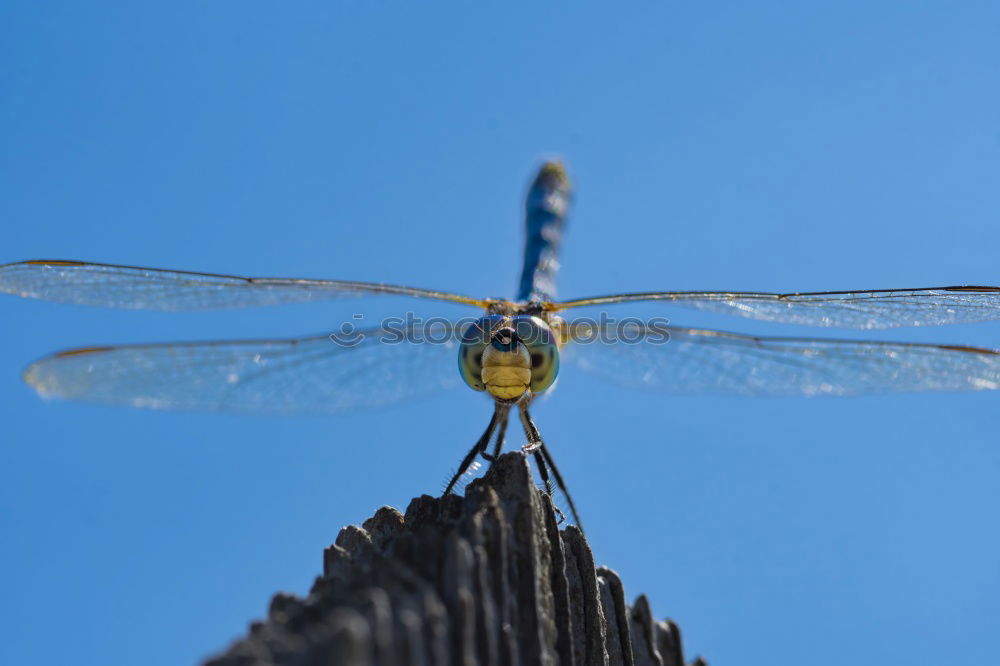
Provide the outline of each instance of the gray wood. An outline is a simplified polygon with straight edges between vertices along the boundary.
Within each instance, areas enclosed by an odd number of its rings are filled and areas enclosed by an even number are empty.
[[[611,568],[596,568],[585,535],[572,525],[560,530],[550,498],[537,490],[524,456],[516,452],[501,456],[486,475],[467,486],[465,497],[415,497],[404,514],[384,506],[360,526],[346,526],[323,555],[323,571],[305,600],[281,593],[273,597],[266,620],[251,624],[249,633],[220,655],[205,662],[206,666],[539,666],[684,666],[680,634],[673,621],[654,621],[644,595],[627,606],[621,580]]]

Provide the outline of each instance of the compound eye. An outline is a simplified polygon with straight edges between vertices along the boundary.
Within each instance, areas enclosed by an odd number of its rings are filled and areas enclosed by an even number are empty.
[[[489,315],[474,322],[464,331],[459,348],[458,361],[459,372],[466,384],[477,391],[485,391],[485,385],[482,380],[482,358],[485,347],[489,343],[494,329],[502,323],[503,317],[499,315]]]
[[[527,349],[531,362],[531,380],[530,387],[533,392],[542,392],[551,386],[557,377],[559,366],[559,353],[555,338],[548,324],[540,318],[527,315],[518,315],[513,318],[514,326],[518,339]]]

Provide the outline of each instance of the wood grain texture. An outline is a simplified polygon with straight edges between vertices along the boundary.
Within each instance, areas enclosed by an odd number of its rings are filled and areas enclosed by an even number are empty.
[[[356,666],[685,666],[680,634],[674,622],[654,620],[644,595],[628,606],[620,577],[608,567],[595,568],[592,553],[583,534],[572,525],[560,530],[550,499],[536,488],[522,454],[516,452],[502,455],[487,474],[469,485],[464,496],[420,497],[412,500],[405,514],[384,506],[361,526],[345,527],[324,554],[323,569],[306,600],[278,593],[272,600],[266,621],[252,623],[249,633],[221,655],[206,662],[206,666],[325,665]]]

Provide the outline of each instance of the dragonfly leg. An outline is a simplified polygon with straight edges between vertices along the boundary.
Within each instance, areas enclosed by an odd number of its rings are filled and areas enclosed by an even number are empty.
[[[507,408],[497,403],[492,417],[486,429],[483,434],[463,459],[455,473],[450,480],[445,489],[443,495],[447,496],[452,490],[460,477],[468,470],[476,456],[483,452],[491,439],[493,433],[501,419],[506,421]]]
[[[541,454],[551,469],[557,485],[565,497],[568,504],[576,525],[582,532],[583,528],[573,501],[564,481],[553,459],[546,446],[542,443],[540,449]]]
[[[499,456],[505,441],[505,436],[508,425],[509,413],[509,409],[505,409],[501,417],[497,430],[497,436],[492,454],[488,453],[484,449],[481,454],[483,458],[491,463],[495,462],[496,458]]]
[[[542,455],[542,448],[536,448],[533,454],[533,457],[538,468],[540,476],[543,482],[546,494],[552,497],[554,493],[554,489],[550,479],[546,462]]]
[[[569,493],[565,483],[552,457],[542,439],[539,432],[532,419],[526,403],[521,403],[520,408],[520,415],[529,443],[521,450],[526,454],[531,453],[539,470],[539,474],[545,486],[546,493],[551,497],[553,493],[552,485],[549,476],[550,469],[558,487],[566,499],[577,527],[583,530],[575,505]]]
[[[520,416],[528,441],[526,445],[522,446],[522,452],[526,454],[533,453],[542,446],[542,440],[539,432],[527,410],[528,406],[527,402],[522,402],[519,406]]]

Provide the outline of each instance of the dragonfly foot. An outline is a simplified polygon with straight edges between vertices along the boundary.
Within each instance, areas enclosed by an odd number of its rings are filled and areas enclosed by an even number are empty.
[[[526,444],[521,447],[521,451],[526,455],[533,454],[536,450],[540,449],[542,445],[542,441],[538,441],[530,442]]]

